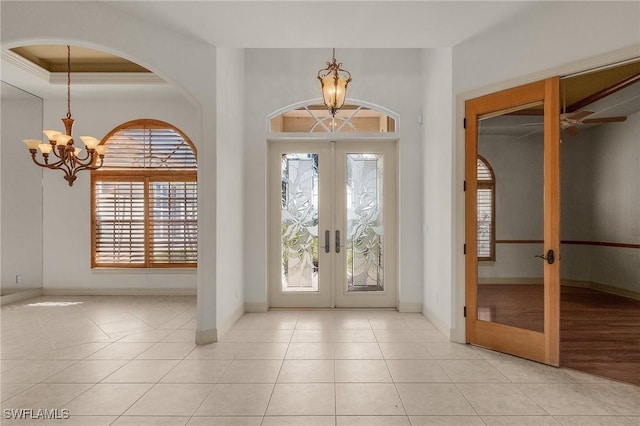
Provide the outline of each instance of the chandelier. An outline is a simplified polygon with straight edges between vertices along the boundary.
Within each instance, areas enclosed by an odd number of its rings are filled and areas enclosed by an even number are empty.
[[[335,57],[335,47],[332,56],[332,62],[327,62],[327,67],[320,70],[317,76],[321,83],[324,103],[334,118],[337,111],[343,107],[346,97],[347,86],[352,79],[349,72],[341,68],[342,63],[337,63]]]
[[[91,136],[80,136],[86,150],[85,154],[81,155],[82,148],[74,146],[74,141],[72,135],[72,129],[74,122],[71,116],[71,90],[70,69],[71,65],[70,54],[70,46],[67,44],[67,111],[66,118],[62,118],[66,133],[54,130],[43,130],[49,142],[45,143],[38,139],[27,139],[23,140],[31,154],[32,161],[39,166],[50,169],[64,171],[64,178],[71,187],[77,178],[76,174],[80,171],[97,169],[102,166],[106,149],[106,145],[101,145],[99,140]],[[36,156],[38,148],[44,159],[40,162]],[[49,161],[52,153],[54,161]],[[97,157],[99,157],[99,164],[97,164]]]

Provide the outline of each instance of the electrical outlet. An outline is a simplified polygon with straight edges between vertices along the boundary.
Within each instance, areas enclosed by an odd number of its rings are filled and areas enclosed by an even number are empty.
[[[21,274],[17,274],[15,280],[16,284],[21,284],[22,282],[22,276]]]

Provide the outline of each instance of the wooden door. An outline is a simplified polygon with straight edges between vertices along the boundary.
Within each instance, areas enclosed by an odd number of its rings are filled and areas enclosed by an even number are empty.
[[[555,77],[480,97],[466,102],[466,181],[465,208],[466,338],[469,343],[552,365],[559,365],[560,242],[559,195],[560,173],[559,151],[560,135],[559,78]]]

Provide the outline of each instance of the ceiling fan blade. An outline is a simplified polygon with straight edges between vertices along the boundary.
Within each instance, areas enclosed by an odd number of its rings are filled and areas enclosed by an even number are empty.
[[[569,114],[565,117],[572,120],[578,120],[595,113],[592,111],[583,110],[576,113],[570,114]]]
[[[616,122],[622,122],[626,121],[627,117],[625,116],[616,116],[612,117],[607,117],[588,119],[583,120],[582,123],[587,124],[603,123]]]
[[[576,126],[570,126],[563,129],[571,136],[578,136],[580,132]]]

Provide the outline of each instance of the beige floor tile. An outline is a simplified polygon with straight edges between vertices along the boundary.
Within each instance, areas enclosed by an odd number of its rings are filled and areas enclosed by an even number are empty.
[[[311,383],[334,382],[335,366],[333,360],[285,360],[282,365],[277,381],[279,383]]]
[[[428,342],[423,344],[434,359],[448,359],[452,360],[457,359],[484,359],[474,346],[451,342]]]
[[[423,318],[403,318],[409,329],[417,329],[432,330],[436,330],[436,328],[427,318],[421,317]]]
[[[551,415],[611,415],[616,413],[604,403],[592,397],[581,385],[575,384],[518,384],[519,388],[527,395],[533,399]]]
[[[111,426],[183,426],[187,424],[189,417],[144,416],[120,416]]]
[[[394,382],[452,382],[435,360],[387,360],[386,362]]]
[[[194,330],[188,329],[180,329],[172,332],[161,340],[162,342],[179,343],[195,343],[195,334]]]
[[[127,363],[127,360],[84,360],[76,363],[45,380],[46,383],[97,383]]]
[[[35,385],[31,384],[18,384],[2,383],[0,386],[0,401],[4,401],[15,396],[29,388]]]
[[[194,416],[263,416],[266,410],[274,385],[270,384],[217,384],[203,402],[196,412]]]
[[[182,360],[165,376],[161,380],[162,383],[206,383],[213,384],[217,382],[222,374],[232,361],[228,360]]]
[[[90,355],[107,346],[110,343],[103,343],[99,342],[97,343],[94,342],[90,343],[85,343],[66,347],[62,347],[39,353],[36,353],[28,358],[56,360],[78,360],[83,359]]]
[[[430,343],[439,342],[449,342],[449,340],[443,333],[436,329],[428,330],[430,329],[421,329],[417,330],[414,330],[415,333],[422,341]]]
[[[451,379],[455,383],[463,382],[508,382],[510,381],[486,360],[437,360],[438,363]]]
[[[60,408],[91,387],[91,385],[85,384],[36,384],[23,392],[3,402],[2,409],[49,409]]]
[[[156,329],[148,331],[142,332],[137,332],[133,334],[130,334],[120,339],[118,342],[144,342],[155,343],[159,342],[167,336],[173,332],[171,330],[163,329]]]
[[[126,411],[125,415],[170,416],[191,416],[213,388],[213,385],[205,384],[157,384],[136,402],[130,409]]]
[[[450,415],[446,416],[411,416],[410,418],[412,426],[485,426],[485,423],[480,416],[461,416]],[[511,426],[515,426],[518,424],[514,424]]]
[[[280,360],[284,359],[288,347],[288,343],[243,343],[239,351],[236,356],[236,359],[265,359]]]
[[[458,388],[479,415],[548,415],[548,413],[544,410],[530,398],[523,393],[516,385],[504,383],[497,384],[493,383],[464,383],[456,385]]]
[[[557,421],[564,426],[634,426],[634,422],[630,419],[620,416],[555,416]]]
[[[132,360],[104,379],[102,383],[156,383],[174,367],[178,364],[178,360]]]
[[[335,360],[335,382],[391,382],[392,380],[384,360]]]
[[[628,419],[635,425],[640,425],[640,416],[629,416]]]
[[[355,342],[351,343],[334,343],[335,359],[359,359],[366,360],[364,359],[373,360],[382,359],[382,353],[378,344],[379,343]]]
[[[333,383],[318,383],[284,384],[279,383],[275,387],[266,412],[266,416],[293,416],[326,415],[335,415],[335,396]]]
[[[359,343],[375,343],[376,339],[373,330],[367,329],[362,330],[357,329],[353,330],[331,330],[331,341],[336,342]]]
[[[152,384],[97,384],[72,401],[63,408],[68,408],[71,415],[120,415],[139,399],[143,394],[151,388]]]
[[[424,343],[408,342],[397,342],[393,343],[385,342],[380,342],[379,346],[385,359],[431,359],[432,355],[427,349]]]
[[[397,388],[407,413],[411,416],[435,416],[458,415],[476,415],[476,413],[454,384],[426,383],[417,384],[405,383],[398,383]]]
[[[411,426],[410,419],[406,416],[337,416],[337,426]]]
[[[606,403],[618,413],[623,415],[632,416],[640,416],[640,386],[636,386],[629,384],[615,382],[606,383],[583,384],[582,388],[586,390],[589,394],[597,399]]]
[[[299,343],[294,342],[290,343],[284,359],[334,359],[335,355],[335,344],[328,342],[303,342]]]
[[[166,343],[160,342],[155,344],[137,356],[137,359],[183,359],[196,347],[195,343]]]
[[[291,342],[300,343],[310,343],[329,342],[333,342],[333,334],[331,329],[327,328],[327,329],[295,329],[292,335]]]
[[[218,383],[275,383],[282,363],[280,360],[233,360],[219,379]]]
[[[258,343],[263,342],[286,343],[290,342],[294,330],[238,330],[232,329],[221,337],[220,341],[223,342]]]
[[[363,415],[385,415],[389,416],[402,415],[406,415],[403,405],[394,385],[385,383],[336,383],[336,414],[340,416]]]
[[[522,426],[558,426],[561,424],[551,416],[483,416],[482,418],[488,426],[511,426],[515,425]]]
[[[113,360],[118,359],[133,359],[153,345],[152,343],[132,342],[117,342],[111,344],[89,356],[87,359],[109,359]]]
[[[515,383],[569,383],[568,376],[561,370],[557,368],[545,365],[534,363],[524,360],[490,360],[489,362],[511,381]]]
[[[393,343],[400,342],[424,342],[425,340],[418,334],[418,330],[410,330],[406,329],[402,330],[374,329],[373,331],[378,342],[383,343],[389,342]]]
[[[234,417],[192,417],[187,424],[189,426],[260,426],[263,418],[262,416],[246,417],[242,417],[238,416]]]
[[[262,426],[335,426],[335,416],[265,416],[261,425]]]
[[[370,319],[369,321],[372,329],[377,330],[403,330],[410,329],[408,325],[403,319],[399,318],[389,318],[387,319],[383,318],[378,319]]]
[[[42,381],[75,363],[77,361],[59,360],[25,360],[20,362],[11,369],[0,374],[0,383],[6,384],[11,383],[38,383]]]
[[[352,329],[371,329],[370,322],[366,316],[360,317],[338,316],[333,318],[333,325],[332,325],[334,329],[345,329],[343,330]]]
[[[185,359],[206,359],[233,360],[242,348],[242,343],[219,343],[218,342],[205,345],[198,345]]]
[[[120,425],[120,423],[113,423],[118,418],[115,416],[71,416],[66,419],[53,419],[45,420],[37,424],[40,426],[97,426]]]

